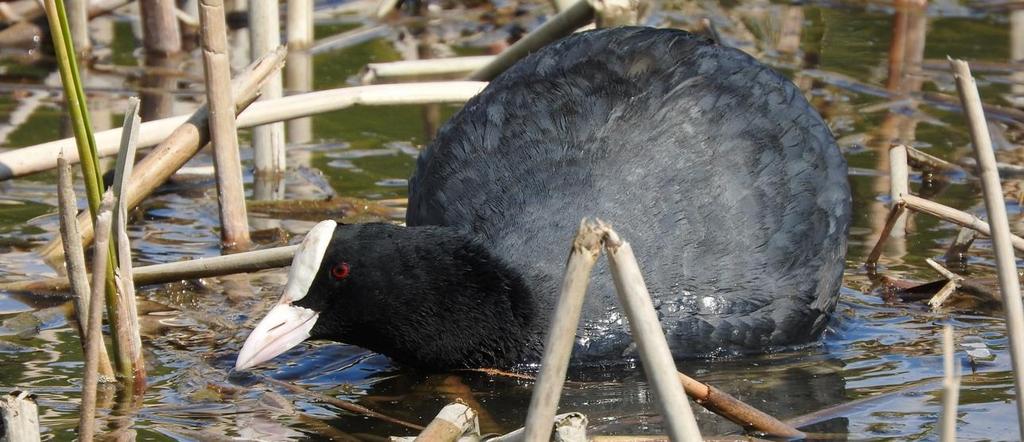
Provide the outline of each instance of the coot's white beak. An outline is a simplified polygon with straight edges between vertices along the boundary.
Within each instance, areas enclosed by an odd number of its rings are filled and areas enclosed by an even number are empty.
[[[319,314],[313,310],[285,304],[279,304],[270,310],[266,316],[249,335],[238,356],[235,368],[241,370],[249,368],[271,359],[304,341],[310,337],[309,332],[315,323]]]
[[[293,305],[293,303],[305,297],[313,283],[337,224],[333,221],[322,221],[308,232],[296,254],[289,272],[288,279],[283,295],[278,304],[269,311],[247,338],[237,358],[235,368],[239,370],[246,369],[271,359],[304,341],[310,337],[310,332],[320,314],[313,310]]]

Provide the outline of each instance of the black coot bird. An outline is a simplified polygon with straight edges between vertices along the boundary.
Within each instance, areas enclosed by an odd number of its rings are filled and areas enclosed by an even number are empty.
[[[675,29],[621,28],[578,33],[530,55],[490,83],[441,129],[435,141],[421,154],[409,186],[407,227],[383,224],[341,225],[325,220],[308,234],[292,265],[282,299],[248,337],[235,364],[240,370],[264,362],[310,337],[337,340],[380,352],[402,363],[425,368],[506,367],[539,359],[573,235],[582,217],[601,217],[633,244],[673,352],[677,357],[764,352],[810,342],[819,337],[836,305],[843,269],[851,207],[846,164],[827,126],[791,82],[745,54]],[[630,357],[633,349],[605,264],[599,264],[591,283],[574,353],[577,361],[612,361]]]

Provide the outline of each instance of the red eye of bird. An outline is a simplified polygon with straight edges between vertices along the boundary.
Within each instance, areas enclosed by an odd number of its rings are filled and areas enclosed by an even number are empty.
[[[331,270],[331,274],[335,279],[340,280],[345,279],[349,274],[350,268],[348,263],[343,262],[334,266]]]

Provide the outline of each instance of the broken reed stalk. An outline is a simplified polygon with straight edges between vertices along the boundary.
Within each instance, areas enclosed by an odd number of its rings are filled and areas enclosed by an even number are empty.
[[[611,227],[601,225],[605,234],[605,250],[620,303],[628,319],[632,338],[636,342],[647,380],[656,394],[660,410],[666,421],[667,432],[671,439],[681,441],[687,440],[698,441],[702,439],[689,403],[677,376],[677,370],[660,322],[630,244],[621,240]]]
[[[970,228],[986,236],[992,236],[992,231],[989,224],[973,215],[929,200],[912,195],[906,195],[903,200],[907,208],[922,213],[928,214],[958,225],[964,227]],[[1009,241],[1014,249],[1020,251],[1024,251],[1024,239],[1015,235],[1009,234]],[[1002,197],[1000,194],[1000,202]]]
[[[127,207],[134,208],[138,204],[191,158],[210,140],[209,129],[208,108],[203,106],[177,127],[154,149],[134,166],[130,182],[127,187],[128,193]],[[232,85],[236,99],[235,111],[239,112],[255,99],[259,86],[270,72],[280,68],[285,56],[285,48],[278,48],[278,50],[254,62],[236,78]],[[84,213],[78,220],[83,243],[87,244],[91,241],[93,234],[91,219]],[[60,241],[55,239],[43,247],[39,252],[48,260],[54,259],[60,252]]]
[[[33,395],[25,391],[13,391],[0,397],[0,440],[15,442],[37,442],[41,441],[39,426],[38,408]]]
[[[587,431],[588,419],[584,414],[577,412],[571,412],[561,416],[557,416],[553,427],[554,435],[553,440],[556,442],[588,442]]]
[[[377,63],[368,63],[363,70],[360,80],[362,84],[370,84],[380,81],[404,77],[448,75],[462,73],[469,73],[481,68],[492,62],[497,57],[492,55],[471,56],[429,59],[407,60]]]
[[[113,326],[119,353],[124,353],[131,362],[132,372],[131,382],[136,391],[142,391],[146,384],[146,373],[140,333],[132,272],[131,248],[127,232],[127,198],[124,194],[134,164],[139,127],[141,123],[139,115],[139,98],[131,97],[128,101],[128,108],[125,114],[121,149],[116,162],[112,193],[115,200],[113,218],[113,242],[118,262],[113,273],[118,300],[117,304],[118,312],[116,316],[122,322]]]
[[[286,166],[285,155],[285,135],[283,122],[276,122],[254,128],[252,134],[253,160],[256,173],[265,176],[274,176],[283,174]],[[249,2],[249,14],[250,58],[255,59],[272,50],[281,44],[278,0],[260,0]],[[273,72],[263,86],[259,100],[279,98],[283,95],[282,75],[280,71]]]
[[[884,245],[901,215],[905,210],[905,198],[894,202],[892,207],[891,207],[882,230],[879,234],[879,237],[865,262],[865,265],[871,272],[876,268],[878,259],[880,258]]]
[[[66,2],[69,6],[68,15],[71,34],[71,40],[76,51],[76,55],[84,56],[91,51],[91,43],[89,35],[88,20],[88,0],[70,0]]]
[[[284,267],[290,264],[299,245],[294,245],[220,256],[138,267],[133,269],[134,282],[136,286],[164,283],[208,277],[251,272],[272,268]],[[0,290],[23,292],[60,292],[69,290],[68,280],[63,277],[53,277],[44,279],[0,284]]]
[[[964,278],[950,271],[933,260],[927,257],[926,263],[941,275],[947,279],[947,283],[927,302],[934,309],[940,308],[945,301],[960,287],[964,280]]]
[[[232,96],[230,65],[228,51],[226,21],[223,0],[199,0],[201,43],[210,124],[209,131],[213,147],[221,228],[221,246],[227,249],[242,250],[250,247],[249,228],[245,205],[245,197],[235,118],[235,102]]]
[[[414,440],[418,442],[454,442],[467,433],[479,438],[479,425],[476,412],[461,401],[457,401],[445,406],[418,436]]]
[[[597,226],[583,220],[574,238],[559,297],[551,318],[551,322],[536,383],[533,390],[525,424],[524,440],[528,442],[548,441],[550,437],[552,427],[565,378],[586,291],[590,278],[591,271],[599,255],[603,233]]]
[[[979,94],[968,64],[964,61],[949,59],[967,120],[978,165],[978,176],[982,183],[986,209],[991,227],[991,235],[996,262],[1005,315],[1015,386],[1016,403],[1020,438],[1024,440],[1024,305],[1020,297],[1020,285],[1003,194],[991,141]]]
[[[942,387],[942,409],[939,419],[939,434],[941,442],[956,442],[957,409],[959,396],[960,376],[960,371],[955,359],[955,354],[953,330],[952,325],[946,324],[943,329],[943,357],[944,375]]]
[[[265,77],[264,73],[270,68],[277,68],[284,58],[284,48],[255,62],[234,80],[236,106],[240,112],[237,122],[238,128],[247,128],[270,122],[293,119],[341,109],[356,105],[377,106],[441,103],[463,103],[487,86],[486,82],[464,81],[436,82],[410,84],[396,84],[350,87],[324,90],[254,103],[246,110],[246,99],[255,94],[254,83]],[[0,181],[44,171],[56,167],[56,157],[62,150],[74,148],[75,138],[66,138],[0,153]],[[145,122],[140,129],[139,148],[172,142],[173,137],[178,144],[196,133],[202,134],[204,145],[207,140],[207,109],[204,105],[192,114]],[[117,128],[96,133],[100,156],[109,156],[117,154],[121,128]],[[78,161],[78,156],[69,151],[67,159],[71,162]]]
[[[84,369],[79,429],[80,438],[84,441],[92,440],[95,429],[95,419],[99,358],[99,349],[103,344],[101,331],[106,268],[109,262],[109,245],[111,221],[111,208],[113,204],[112,196],[108,193],[103,202],[103,208],[97,217],[98,232],[96,245],[93,249],[93,263],[92,290],[89,307],[89,322],[85,356],[86,360]]]
[[[551,42],[570,34],[578,28],[592,22],[594,15],[594,9],[587,0],[580,0],[558,13],[543,24],[506,49],[491,62],[469,75],[466,79],[475,80],[490,80],[506,70],[523,57]]]
[[[907,160],[907,146],[901,144],[897,144],[890,147],[889,151],[890,165],[890,208],[894,207],[901,200],[903,195],[909,194],[909,170]],[[905,211],[900,211],[890,233],[890,237],[897,238],[905,237],[906,233],[906,225],[907,219]]]
[[[98,154],[86,103],[66,15],[63,0],[45,0],[44,5],[47,18],[50,24],[50,30],[68,110],[79,156],[85,184],[90,213],[95,217],[99,209],[103,185],[98,164]]]
[[[959,283],[954,280],[949,280],[929,299],[928,304],[934,310],[939,310],[944,303],[955,293],[958,288]]]
[[[73,174],[70,163],[61,156],[58,160],[58,208],[60,216],[60,231],[65,254],[67,274],[75,300],[75,308],[77,321],[79,325],[79,334],[83,349],[87,351],[88,341],[90,301],[91,297],[88,273],[85,262],[84,250],[76,222],[77,206],[76,198],[73,187]],[[110,382],[114,380],[113,369],[105,346],[101,345],[98,351],[98,373],[103,382]]]

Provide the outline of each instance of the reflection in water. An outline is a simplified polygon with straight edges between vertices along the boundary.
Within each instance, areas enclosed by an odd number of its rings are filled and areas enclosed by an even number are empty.
[[[147,121],[174,116],[174,96],[172,92],[177,90],[177,83],[180,77],[176,72],[184,59],[183,55],[179,54],[167,56],[158,54],[148,54],[145,59],[146,70],[140,82],[140,115],[143,121]]]
[[[920,386],[941,376],[941,355],[936,351],[941,322],[954,324],[959,342],[973,341],[995,355],[990,359],[972,361],[960,354],[964,373],[959,432],[964,439],[990,439],[1013,433],[1012,380],[1000,313],[985,310],[932,312],[923,306],[885,302],[860,264],[874,241],[888,211],[888,148],[891,142],[907,143],[954,161],[968,141],[961,117],[948,107],[920,100],[921,92],[953,94],[949,75],[921,63],[949,55],[1001,65],[1024,60],[1024,13],[902,1],[891,7],[776,4],[743,1],[733,4],[665,4],[650,20],[689,26],[689,21],[709,16],[725,37],[791,77],[831,126],[850,163],[855,212],[843,297],[822,344],[781,354],[722,360],[680,362],[684,371],[784,419],[857,399],[872,398],[809,428],[835,439],[931,439],[939,405],[938,387]],[[229,436],[263,439],[340,438],[411,434],[403,428],[348,413],[259,383],[252,373],[231,373],[235,355],[250,327],[279,297],[286,270],[271,271],[140,289],[143,336],[152,378],[144,397],[115,397],[108,388],[102,408],[104,428],[127,440],[202,439]],[[299,169],[280,180],[252,180],[252,199],[322,199],[332,193],[378,200],[406,197],[403,185],[422,146],[454,107],[407,106],[384,109],[356,108],[289,122],[288,164]],[[430,374],[395,366],[388,359],[342,343],[304,343],[256,372],[358,403],[404,420],[423,423],[447,402],[458,397],[478,408],[485,431],[506,431],[522,424],[532,382],[474,372]],[[40,395],[44,430],[56,440],[74,439],[82,350],[64,312],[16,332],[0,327],[0,385],[26,387]],[[139,265],[219,254],[216,195],[209,180],[178,179],[141,205],[129,230]],[[660,433],[662,426],[639,367],[621,365],[573,370],[560,409],[585,411],[596,433]],[[47,273],[30,250],[56,232],[51,177],[43,175],[0,184],[0,202],[21,203],[0,207],[0,249],[4,254],[3,278]],[[341,87],[365,62],[400,59],[394,40],[382,37],[331,54],[291,50],[285,72],[288,94],[311,89],[314,71],[320,86]],[[432,16],[411,45],[417,57],[433,56],[432,48],[448,48],[459,53],[477,53],[516,26],[532,27],[530,10],[505,14],[493,10],[491,40],[474,19],[467,23]],[[926,216],[909,216],[906,239],[892,241],[881,262],[885,275],[919,280],[935,278],[922,260],[942,255],[958,229]],[[0,118],[9,121],[6,145],[23,145],[57,138],[53,97],[37,97],[44,105],[23,101],[0,109]],[[918,183],[916,175],[912,191],[982,215],[978,191],[962,176]],[[151,67],[137,85],[155,113],[168,112],[172,90],[194,86],[185,78]],[[982,95],[991,104],[1020,104],[1024,83],[1019,70],[1002,69],[996,76],[978,72]],[[0,292],[0,320],[12,319],[28,307],[38,313],[60,302]],[[994,276],[988,241],[979,238],[963,270],[977,278]],[[700,409],[697,414],[706,435],[735,432],[738,427]],[[245,28],[236,28],[231,37],[235,68],[246,65],[249,39]],[[313,223],[277,214],[262,220],[299,236]],[[89,104],[118,115],[116,96],[91,91]],[[124,77],[89,73],[90,87],[122,87]],[[373,214],[351,213],[343,221],[379,221]],[[210,158],[202,153],[190,165],[209,166]],[[313,119],[323,144],[311,144]],[[245,0],[235,0],[231,10],[246,11]],[[135,62],[131,51],[113,56]],[[19,106],[29,106],[28,116],[18,116]],[[892,393],[914,385],[913,394]],[[1007,130],[1009,146],[1020,140]],[[33,80],[43,83],[48,71]]]

